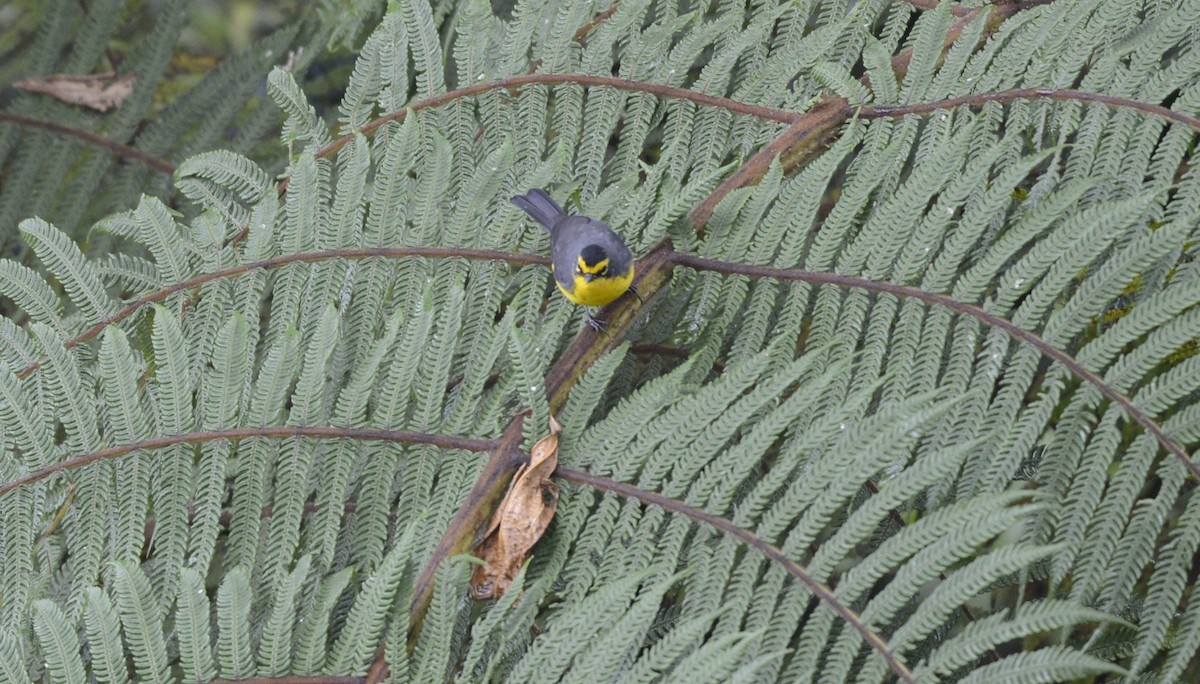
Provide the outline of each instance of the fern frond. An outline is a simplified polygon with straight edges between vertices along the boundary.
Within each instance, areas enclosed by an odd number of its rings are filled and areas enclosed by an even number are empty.
[[[264,561],[260,566],[266,586],[274,587],[284,581],[284,574],[292,564],[296,549],[304,506],[309,496],[309,466],[323,446],[311,440],[298,438],[288,440],[281,446],[279,460],[274,477],[275,481],[272,516],[268,527]],[[340,320],[331,302],[326,308],[318,329],[308,340],[295,388],[291,395],[291,408],[287,421],[289,425],[313,425],[322,423],[327,419],[322,415],[328,361],[338,339]]]
[[[257,202],[270,188],[270,179],[267,173],[251,160],[241,155],[224,150],[218,150],[192,156],[180,165],[176,173],[177,183],[190,178],[203,179],[231,193],[243,201],[249,203]]]
[[[258,648],[258,664],[260,676],[277,676],[286,674],[291,657],[293,625],[296,619],[296,595],[309,572],[310,556],[303,556],[284,581],[278,584],[272,603],[271,615],[264,625]]]
[[[179,665],[186,681],[204,682],[213,679],[217,671],[213,658],[210,628],[210,605],[202,575],[192,568],[182,568],[180,573],[174,618],[173,632],[177,640],[179,652]]]
[[[594,594],[576,610],[559,616],[554,631],[546,633],[542,639],[536,640],[507,676],[514,681],[534,677],[536,672],[546,672],[555,677],[561,677],[570,663],[561,658],[561,652],[573,643],[590,643],[605,627],[613,624],[613,618],[626,612],[629,605],[647,594],[637,591],[651,571],[646,570],[612,581]],[[658,593],[666,589],[659,586]],[[657,600],[650,602],[657,607]]]
[[[144,398],[137,387],[140,374],[126,335],[118,329],[110,328],[105,333],[99,353],[100,382],[103,400],[101,417],[107,428],[109,441],[116,444],[130,444],[150,435],[151,421]],[[118,525],[115,533],[113,554],[116,559],[136,560],[140,555],[144,540],[144,524],[150,480],[150,457],[145,454],[134,454],[118,463],[114,473],[120,505]]]
[[[750,665],[739,664],[747,650],[760,635],[754,633],[728,634],[708,641],[693,653],[682,660],[672,672],[672,677],[676,674],[685,677],[690,681],[729,681],[743,666],[752,674],[764,665],[766,661],[759,661]],[[772,654],[764,657],[769,661],[778,659],[781,654]]]
[[[114,303],[107,294],[99,274],[69,237],[50,224],[39,219],[29,219],[22,222],[19,227],[23,236],[49,270],[66,290],[72,301],[82,312],[87,323],[94,324],[109,316],[115,309]]]
[[[113,287],[121,293],[134,293],[160,290],[166,283],[160,278],[157,266],[150,260],[123,254],[113,254],[96,264],[100,274],[108,286]]]
[[[1079,623],[1098,622],[1103,623],[1113,619],[1109,614],[1053,599],[1022,604],[1011,616],[998,613],[968,625],[960,634],[940,645],[920,669],[914,669],[914,678],[937,672],[953,672],[970,664],[988,650],[1009,641],[1037,632],[1052,630]]]
[[[445,84],[443,78],[443,61],[440,41],[434,24],[430,4],[425,0],[399,0],[398,7],[416,68],[418,97],[425,98],[445,92]]]
[[[385,618],[402,577],[409,569],[408,555],[415,526],[410,525],[384,557],[370,577],[366,578],[347,617],[344,625],[329,654],[330,669],[334,671],[360,673],[365,671],[376,649],[376,645],[384,630]]]
[[[313,674],[324,669],[323,665],[326,660],[326,646],[331,616],[339,599],[352,577],[352,568],[347,567],[323,580],[316,594],[303,612],[296,629],[295,638],[295,654],[292,670],[294,674]]]
[[[218,669],[222,676],[229,679],[238,679],[252,676],[254,669],[254,659],[251,638],[250,610],[253,599],[247,574],[239,567],[234,567],[227,572],[217,592],[216,601],[217,606],[216,621],[217,633],[216,648]]]
[[[286,145],[294,141],[305,142],[307,147],[315,149],[327,145],[330,141],[328,130],[318,117],[315,109],[309,103],[291,73],[277,66],[270,73],[267,80],[269,92],[276,104],[284,111],[286,118],[280,137]]]
[[[54,451],[51,427],[44,412],[36,410],[36,405],[27,398],[21,381],[6,362],[0,361],[0,397],[3,401],[0,405],[0,417],[3,421],[7,432],[6,438],[12,439],[20,450],[27,468],[34,469],[48,465],[52,460]]]
[[[597,674],[603,677],[616,677],[623,674],[631,666],[645,641],[661,608],[662,597],[679,578],[675,577],[664,580],[642,590],[636,600],[624,614],[603,633],[590,640],[588,647],[577,655],[564,681],[584,682],[586,677]]]
[[[242,398],[249,380],[250,367],[246,320],[236,311],[219,330],[212,346],[209,368],[200,385],[204,401],[197,407],[200,414],[199,422],[204,429],[217,430],[235,427],[242,408]],[[227,443],[205,443],[201,448],[199,460],[196,464],[194,498],[195,513],[188,542],[189,555],[196,566],[205,567],[214,552],[222,503],[225,498],[225,477],[231,446]]]
[[[0,262],[0,293],[9,298],[33,320],[59,327],[61,333],[66,331],[61,328],[62,305],[58,295],[54,292],[44,279],[31,269],[14,261],[6,260]]]
[[[347,130],[357,130],[368,122],[374,110],[379,91],[383,86],[382,80],[384,63],[395,61],[395,55],[389,54],[392,46],[388,39],[390,33],[394,30],[395,14],[386,18],[371,34],[362,46],[346,86],[345,93],[339,106],[339,123]]]
[[[227,554],[230,562],[251,566],[259,550],[262,510],[267,501],[267,483],[270,472],[275,463],[279,446],[274,440],[254,440],[242,448],[238,458]],[[262,363],[254,388],[245,422],[252,426],[270,426],[283,424],[287,395],[295,378],[298,362],[299,337],[294,330],[285,333],[279,343],[268,351]]]
[[[524,650],[531,637],[528,630],[539,597],[543,595],[544,589],[540,586],[527,587],[525,582],[529,565],[525,564],[517,574],[507,592],[489,608],[488,612],[478,623],[478,638],[473,639],[464,658],[461,671],[481,681],[489,681],[494,677],[494,673],[503,671],[502,665]]]
[[[156,585],[165,588],[173,587],[184,558],[188,534],[187,504],[192,496],[193,457],[191,448],[180,445],[165,449],[158,457],[160,461],[152,474],[151,505],[157,516],[151,543],[161,561],[161,574],[151,571]],[[165,434],[182,434],[193,429],[195,419],[190,350],[178,321],[168,309],[157,305],[153,310],[150,348],[154,359],[154,373],[151,384],[154,389],[154,405],[157,411],[157,423]]]
[[[980,684],[987,682],[1013,682],[1021,684],[1040,684],[1081,678],[1106,673],[1118,675],[1125,674],[1123,669],[1096,657],[1060,646],[1049,646],[1032,652],[1015,654],[980,668],[961,680],[965,683]]]
[[[121,627],[117,609],[108,595],[98,588],[92,587],[87,590],[83,614],[88,643],[88,649],[91,655],[90,664],[92,671],[98,680],[118,684],[128,683],[128,666],[121,638]]]
[[[16,492],[5,501],[0,501],[0,514],[6,522],[0,532],[0,560],[3,573],[0,577],[5,587],[5,602],[0,608],[0,616],[5,624],[22,624],[28,614],[30,601],[34,596],[35,581],[34,568],[34,559],[28,551],[34,544],[38,499],[32,492]],[[6,459],[0,459],[0,473],[6,478],[15,476],[21,470],[10,465]],[[16,668],[20,660],[13,660],[10,668]],[[0,633],[0,639],[7,638]]]
[[[23,663],[23,659],[17,639],[8,628],[0,628],[0,671],[4,676],[5,680],[17,684],[32,682]]]
[[[135,562],[119,561],[111,566],[117,607],[120,613],[125,642],[133,657],[133,662],[140,681],[168,683],[172,680],[163,629],[163,616],[147,576]]]
[[[49,677],[52,682],[66,684],[84,684],[87,680],[78,648],[78,640],[70,620],[62,610],[50,599],[42,599],[32,603],[32,624]]]

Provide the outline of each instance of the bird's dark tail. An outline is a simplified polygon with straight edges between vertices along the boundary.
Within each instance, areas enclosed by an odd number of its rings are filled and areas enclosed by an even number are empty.
[[[556,225],[560,218],[566,215],[564,211],[549,195],[544,189],[534,188],[524,195],[518,195],[511,198],[511,202],[523,210],[549,231]]]

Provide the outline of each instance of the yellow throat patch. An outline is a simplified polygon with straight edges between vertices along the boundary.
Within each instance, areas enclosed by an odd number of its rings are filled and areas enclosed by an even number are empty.
[[[580,258],[577,263],[578,269],[574,275],[570,290],[556,279],[556,283],[565,296],[574,303],[585,306],[603,306],[619,298],[631,285],[635,273],[632,267],[625,273],[617,275],[607,275],[606,271],[609,261],[605,259],[594,265],[588,265]],[[593,278],[589,281],[586,276],[591,274]]]

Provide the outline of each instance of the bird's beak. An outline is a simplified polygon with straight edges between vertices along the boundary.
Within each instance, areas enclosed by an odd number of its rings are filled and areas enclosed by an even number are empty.
[[[585,282],[590,282],[594,280],[596,276],[596,274],[589,273],[585,273],[584,276]]]

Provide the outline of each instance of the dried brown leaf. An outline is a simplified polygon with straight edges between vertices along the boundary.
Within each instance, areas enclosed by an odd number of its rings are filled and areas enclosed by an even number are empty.
[[[14,83],[15,87],[31,92],[46,94],[68,104],[88,107],[104,113],[113,107],[119,107],[132,92],[136,77],[133,73],[117,77],[115,73],[108,73],[79,76],[66,74],[58,74],[21,80]]]
[[[549,433],[534,445],[529,463],[518,470],[483,539],[477,547],[476,555],[485,562],[476,566],[471,577],[470,590],[473,597],[479,600],[498,598],[506,592],[528,557],[530,551],[548,527],[556,512],[559,491],[558,486],[549,479],[557,466],[558,434],[562,428],[551,416]]]

